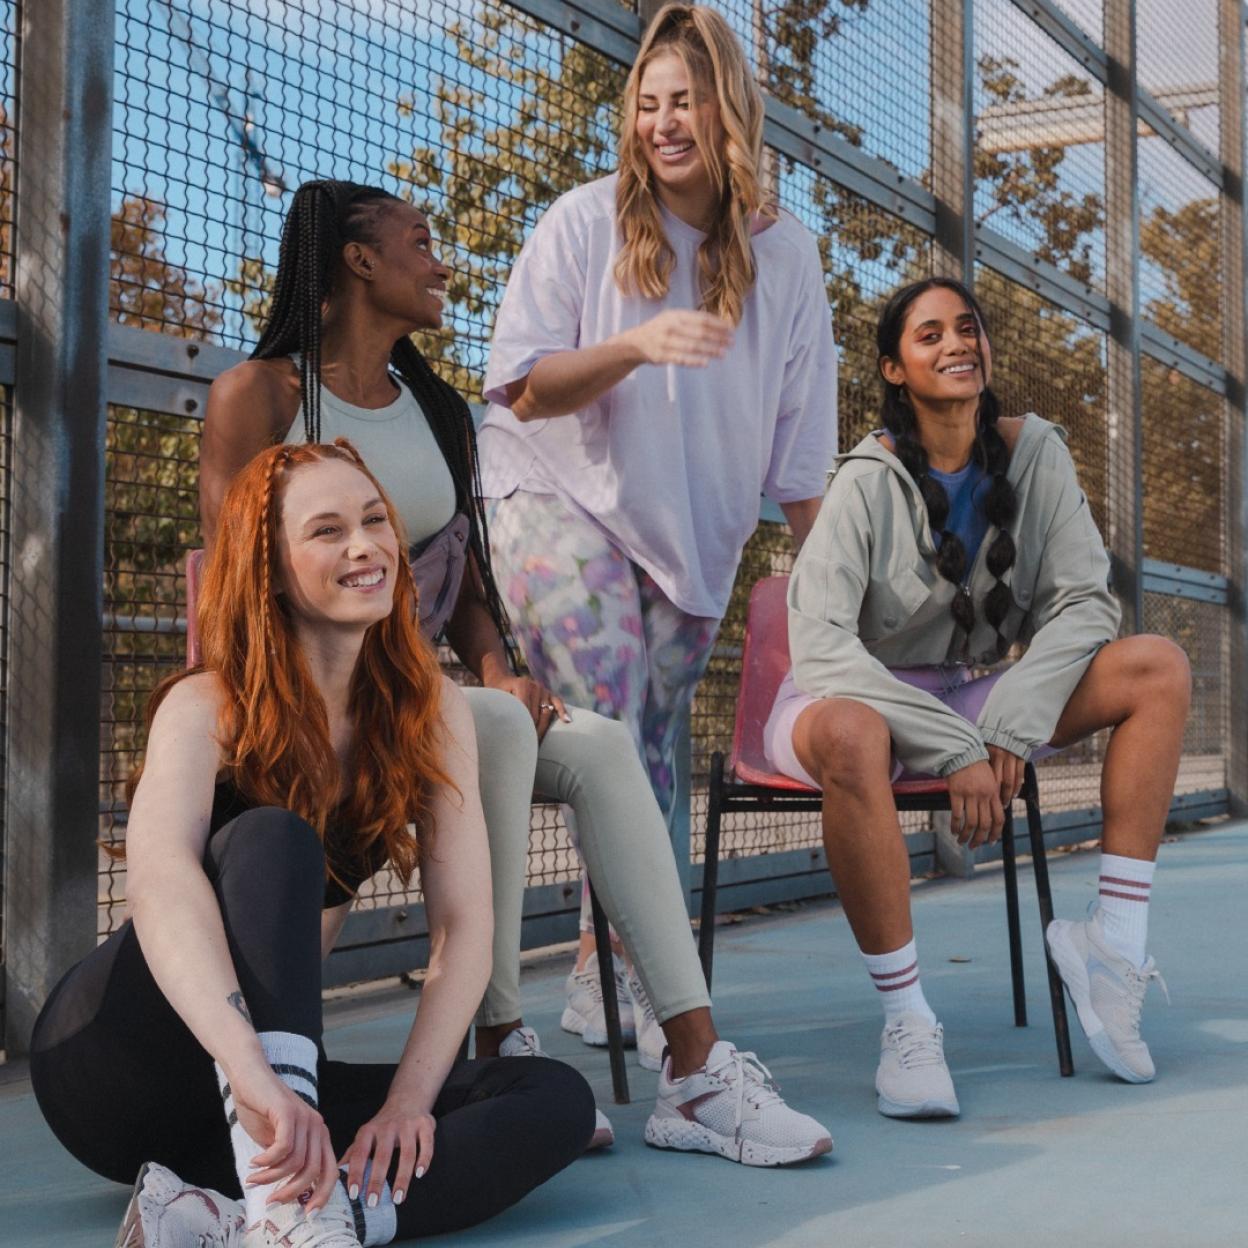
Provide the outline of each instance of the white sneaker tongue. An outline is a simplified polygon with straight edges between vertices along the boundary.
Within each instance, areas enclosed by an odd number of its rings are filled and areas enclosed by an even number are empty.
[[[732,1062],[737,1052],[734,1045],[727,1041],[718,1040],[712,1047],[706,1059],[705,1068],[708,1073],[714,1071],[723,1066]]]

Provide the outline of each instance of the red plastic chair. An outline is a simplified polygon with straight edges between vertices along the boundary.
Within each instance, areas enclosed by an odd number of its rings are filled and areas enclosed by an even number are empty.
[[[711,757],[698,951],[709,991],[712,979],[720,833],[723,814],[736,810],[809,812],[822,810],[822,792],[770,769],[764,753],[763,732],[778,689],[790,665],[788,644],[787,575],[760,579],[752,591],[748,611],[731,755],[726,761],[721,751]],[[1007,809],[1002,842],[1015,1023],[1019,1027],[1027,1024],[1018,901],[1016,860],[1012,811]],[[1047,927],[1053,916],[1035,768],[1028,762],[1020,798],[1025,803],[1042,927]],[[948,787],[942,779],[922,777],[901,779],[892,785],[898,811],[937,811],[949,809]],[[1062,984],[1045,948],[1055,1035],[1062,1076],[1074,1073]]]

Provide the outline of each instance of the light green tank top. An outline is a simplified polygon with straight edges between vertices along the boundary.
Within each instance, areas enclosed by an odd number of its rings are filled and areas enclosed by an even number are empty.
[[[349,439],[390,497],[406,529],[408,542],[418,544],[445,526],[456,512],[456,497],[453,479],[423,411],[407,386],[396,378],[400,393],[390,405],[376,409],[360,408],[339,398],[322,385],[320,392],[321,437],[326,443],[341,435]],[[289,443],[304,443],[305,436],[302,404],[284,440]]]

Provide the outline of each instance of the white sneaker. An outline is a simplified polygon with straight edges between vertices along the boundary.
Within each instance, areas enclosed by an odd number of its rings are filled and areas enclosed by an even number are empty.
[[[960,1109],[943,1052],[943,1027],[938,1023],[930,1024],[924,1016],[916,1013],[903,1013],[885,1025],[881,1039],[881,1054],[876,1076],[877,1103],[880,1114],[900,1118],[925,1118],[958,1116]]]
[[[643,1068],[657,1072],[662,1069],[666,1038],[655,1016],[654,1010],[635,970],[628,976],[628,986],[632,1001],[632,1014],[635,1031],[638,1061]]]
[[[1146,1044],[1140,1037],[1140,1014],[1149,983],[1156,979],[1169,1001],[1167,988],[1151,957],[1140,968],[1111,948],[1105,939],[1097,910],[1086,921],[1052,920],[1046,931],[1046,942],[1075,1008],[1082,1028],[1095,1054],[1115,1075],[1130,1083],[1147,1083],[1155,1077],[1155,1067]]]
[[[777,1166],[802,1161],[831,1151],[833,1143],[828,1131],[815,1120],[786,1106],[769,1075],[753,1053],[740,1053],[730,1043],[720,1040],[712,1048],[704,1067],[679,1080],[671,1078],[671,1055],[664,1062],[660,1074],[656,1106],[645,1127],[644,1140],[654,1147],[714,1153],[749,1166]]]
[[[297,1199],[269,1206],[260,1221],[247,1228],[240,1239],[241,1248],[359,1248],[361,1240],[350,1201],[341,1181],[335,1184],[334,1193],[325,1206],[309,1215]]]
[[[570,971],[566,983],[566,1006],[561,1019],[561,1029],[581,1036],[585,1043],[597,1047],[607,1046],[608,1040],[596,951],[591,954],[583,969]],[[623,1042],[627,1046],[632,1046],[636,1039],[631,996],[629,992],[627,972],[621,959],[613,955],[613,969]]]
[[[167,1168],[156,1163],[147,1163],[141,1168],[115,1243],[115,1248],[237,1248],[245,1219],[243,1205],[213,1190],[189,1185]]]
[[[539,1039],[534,1029],[527,1026],[523,1026],[512,1030],[499,1045],[499,1057],[546,1056],[541,1048]],[[614,1133],[611,1123],[601,1111],[595,1108],[595,1129],[586,1150],[590,1150],[611,1146],[614,1142]]]

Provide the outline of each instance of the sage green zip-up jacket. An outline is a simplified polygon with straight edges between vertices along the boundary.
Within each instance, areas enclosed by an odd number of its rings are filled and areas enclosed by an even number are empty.
[[[790,648],[796,687],[816,697],[848,697],[874,707],[888,723],[897,756],[912,771],[944,776],[987,757],[986,745],[995,744],[1025,759],[1051,738],[1061,713],[1098,649],[1117,635],[1121,612],[1108,587],[1109,560],[1067,450],[1064,430],[1030,413],[1020,428],[1007,473],[1018,503],[1011,529],[1018,553],[1005,578],[1013,601],[1001,631],[1008,640],[1030,643],[1023,657],[1004,672],[987,699],[978,723],[973,725],[931,695],[897,679],[888,668],[995,661],[996,633],[983,619],[982,600],[996,582],[986,567],[986,554],[999,530],[990,526],[973,563],[969,586],[978,618],[969,640],[956,625],[949,608],[956,589],[935,570],[937,553],[922,496],[896,456],[872,434],[835,461],[819,515],[797,559],[788,590]]]

